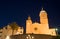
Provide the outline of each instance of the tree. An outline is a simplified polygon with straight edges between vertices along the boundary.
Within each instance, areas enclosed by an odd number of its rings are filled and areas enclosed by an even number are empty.
[[[17,30],[19,25],[15,22],[10,23],[12,24],[8,24],[11,26],[12,30],[12,36],[14,34],[14,30]]]

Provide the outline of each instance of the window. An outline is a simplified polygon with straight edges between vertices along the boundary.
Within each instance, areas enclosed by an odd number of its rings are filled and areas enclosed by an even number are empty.
[[[38,28],[34,28],[35,32],[37,29]]]

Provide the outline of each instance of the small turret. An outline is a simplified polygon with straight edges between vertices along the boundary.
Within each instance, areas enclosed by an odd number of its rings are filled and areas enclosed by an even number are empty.
[[[32,17],[28,16],[28,20],[31,20],[31,18]]]
[[[26,34],[30,34],[31,32],[31,27],[32,23],[30,15],[26,21]]]

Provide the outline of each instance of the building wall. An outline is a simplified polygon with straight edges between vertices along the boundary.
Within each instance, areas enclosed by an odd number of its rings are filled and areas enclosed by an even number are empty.
[[[30,15],[26,21],[26,33],[28,34],[32,34],[32,30],[31,32],[32,28],[32,21],[30,17]]]
[[[56,36],[56,30],[57,29],[53,28],[49,30],[51,31],[50,32],[52,36]]]
[[[40,34],[40,30],[41,30],[40,28],[40,24],[38,23],[33,23],[31,28],[33,29],[31,30],[33,34]]]
[[[2,39],[2,29],[0,29],[0,39]]]

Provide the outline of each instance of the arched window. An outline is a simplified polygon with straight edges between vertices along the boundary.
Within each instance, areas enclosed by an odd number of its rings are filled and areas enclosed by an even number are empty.
[[[37,31],[37,27],[35,27],[34,30]]]

